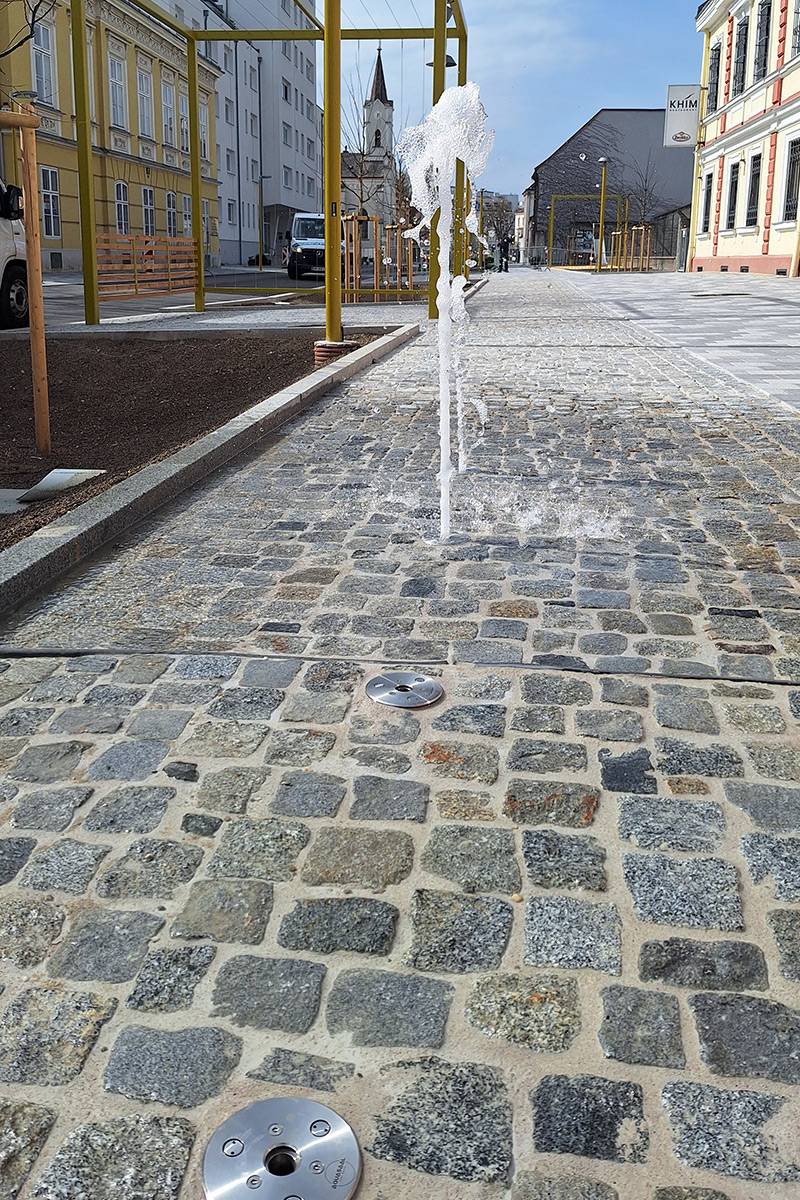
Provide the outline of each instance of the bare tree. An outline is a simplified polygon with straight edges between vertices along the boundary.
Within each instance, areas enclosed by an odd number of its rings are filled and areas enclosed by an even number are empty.
[[[494,234],[494,240],[498,243],[507,238],[512,242],[514,235],[514,229],[515,221],[514,210],[508,201],[500,197],[493,197],[485,201],[483,210],[484,218],[484,230]]]
[[[19,14],[18,19],[20,23],[17,32],[11,35],[11,39],[8,46],[0,49],[0,58],[7,57],[33,38],[35,24],[53,13],[56,8],[57,0],[0,0],[0,8],[5,10],[10,14]]]
[[[551,207],[554,202],[554,245],[566,247],[571,233],[577,228],[591,227],[599,219],[600,205],[601,158],[607,160],[607,192],[609,196],[623,193],[624,165],[620,160],[621,133],[616,127],[604,122],[593,122],[573,136],[536,170],[534,181],[536,190],[534,235],[537,244],[542,245],[547,241]],[[553,196],[570,197],[553,202]],[[587,196],[591,199],[579,199],[575,196]]]
[[[358,64],[354,74],[350,76],[346,86],[347,98],[342,110],[342,128],[345,144],[342,154],[343,200],[347,203],[346,196],[350,192],[350,203],[354,205],[357,212],[366,211],[367,205],[378,196],[384,183],[383,170],[370,153],[372,149],[367,143],[367,134],[364,117],[366,93]]]
[[[640,224],[648,224],[658,212],[662,211],[667,200],[664,180],[654,165],[652,153],[648,153],[647,159],[644,164],[634,161],[628,166],[626,194],[630,195],[631,205],[631,217]]]

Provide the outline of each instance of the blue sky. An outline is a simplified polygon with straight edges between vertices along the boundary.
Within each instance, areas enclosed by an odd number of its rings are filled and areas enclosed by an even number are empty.
[[[461,0],[470,32],[470,79],[477,81],[497,141],[482,182],[485,187],[502,192],[520,192],[528,185],[533,169],[601,107],[664,107],[667,85],[699,82],[703,42],[693,23],[699,0],[511,0]],[[396,133],[406,123],[418,123],[429,103],[431,45],[384,43],[383,54],[389,96],[394,100]],[[362,27],[378,25],[417,25],[431,23],[432,0],[343,0],[343,25]],[[344,85],[359,69],[364,87],[368,85],[377,47],[376,41],[346,44],[343,55]],[[455,71],[448,71],[448,83],[455,83]]]

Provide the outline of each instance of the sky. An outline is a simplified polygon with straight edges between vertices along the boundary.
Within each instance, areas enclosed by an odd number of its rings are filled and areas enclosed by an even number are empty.
[[[533,169],[601,108],[664,108],[668,84],[700,83],[702,40],[694,24],[699,0],[532,0],[461,0],[469,31],[469,78],[479,84],[490,127],[495,130],[495,147],[480,184],[501,193],[520,193],[529,185]],[[395,135],[406,125],[420,123],[430,106],[432,43],[384,42],[382,51],[389,98],[395,102]],[[342,0],[343,26],[362,28],[432,25],[433,0]],[[351,84],[362,95],[369,85],[377,51],[377,40],[343,44],[343,95]],[[448,86],[456,84],[456,71],[447,71]]]

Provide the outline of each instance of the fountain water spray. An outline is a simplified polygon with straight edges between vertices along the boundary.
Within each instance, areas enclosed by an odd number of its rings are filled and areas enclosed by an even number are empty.
[[[422,214],[422,222],[403,236],[419,238],[422,227],[430,227],[438,210],[439,263],[438,298],[439,387],[440,407],[440,470],[441,540],[450,537],[450,491],[454,469],[451,456],[451,369],[453,365],[453,318],[463,322],[466,317],[463,292],[467,282],[462,276],[453,282],[450,272],[450,258],[453,236],[453,202],[451,189],[458,158],[464,163],[470,183],[485,169],[495,134],[485,128],[487,116],[476,83],[468,83],[463,86],[446,90],[421,125],[405,130],[397,146],[407,167],[412,189],[412,203]],[[466,468],[466,450],[463,425],[463,371],[459,352],[464,337],[456,337],[459,434],[459,471]],[[470,212],[466,218],[466,228],[477,236],[479,232],[476,213]],[[477,402],[478,411],[485,421],[485,409]]]

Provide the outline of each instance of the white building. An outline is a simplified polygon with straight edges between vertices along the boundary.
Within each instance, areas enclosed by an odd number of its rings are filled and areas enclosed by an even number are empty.
[[[219,198],[218,212],[209,214],[218,221],[222,265],[244,264],[259,251],[259,200],[262,208],[264,258],[280,266],[283,252],[288,246],[292,216],[295,211],[320,211],[322,204],[322,116],[317,101],[317,42],[291,40],[293,28],[311,28],[311,23],[290,0],[183,0],[159,0],[163,7],[193,29],[287,29],[287,39],[260,43],[236,40],[200,42],[200,53],[222,70],[215,98]],[[306,0],[306,6],[314,13],[316,0]]]

